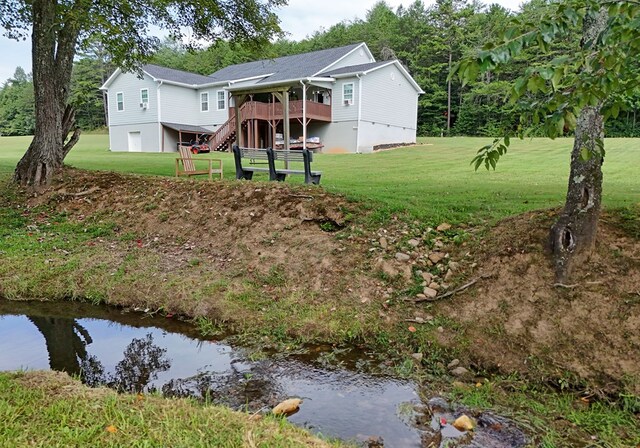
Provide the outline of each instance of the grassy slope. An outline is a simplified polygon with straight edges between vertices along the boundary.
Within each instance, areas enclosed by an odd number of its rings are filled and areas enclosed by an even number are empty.
[[[19,372],[14,374],[0,373],[0,447],[34,446],[41,447],[69,447],[73,446],[110,447],[120,446],[143,447],[159,446],[182,447],[294,447],[306,446],[318,448],[336,446],[322,441],[280,419],[270,418],[252,421],[249,415],[238,413],[224,407],[202,406],[186,399],[164,399],[158,396],[121,394],[105,389],[91,389],[70,378],[65,373],[51,372]]]
[[[572,144],[571,139],[537,139],[513,142],[511,151],[499,164],[496,172],[473,171],[469,164],[477,149],[489,139],[473,138],[430,138],[420,140],[424,143],[414,147],[363,155],[317,155],[313,167],[323,171],[322,185],[328,190],[345,193],[354,198],[374,201],[377,208],[384,204],[384,213],[407,210],[416,217],[435,224],[442,221],[463,222],[499,218],[530,210],[562,205],[566,189],[570,149]],[[175,154],[112,153],[108,151],[108,135],[84,135],[66,160],[68,164],[81,168],[133,172],[142,174],[173,175]],[[604,206],[609,207],[627,206],[640,201],[640,187],[634,167],[640,166],[640,139],[607,139],[606,146],[608,155],[604,168]],[[0,173],[10,173],[30,141],[25,137],[2,137],[0,141]],[[226,177],[233,177],[233,160],[230,154],[214,154],[224,160]],[[299,176],[290,181],[300,182]]]

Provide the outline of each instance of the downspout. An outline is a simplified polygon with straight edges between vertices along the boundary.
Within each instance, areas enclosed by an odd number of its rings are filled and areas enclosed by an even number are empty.
[[[306,150],[307,132],[306,107],[306,84],[301,80],[300,79],[301,86],[302,84],[303,96],[303,105],[302,116],[303,124],[302,122],[303,130],[303,150]]]
[[[356,146],[356,153],[360,153],[359,148],[360,140],[360,136],[362,112],[362,78],[360,74],[355,74],[359,81],[358,84],[359,95],[358,102],[358,112],[357,125]]]
[[[161,97],[160,88],[163,84],[163,80],[159,80],[157,90],[157,109],[158,119],[157,119],[159,126],[159,141],[161,144],[161,152],[165,152],[164,143],[164,130],[162,125],[161,112]]]

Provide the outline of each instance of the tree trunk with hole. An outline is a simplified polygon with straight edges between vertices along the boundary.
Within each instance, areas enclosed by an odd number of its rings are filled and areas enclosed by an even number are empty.
[[[582,112],[577,123],[575,142],[571,156],[571,167],[568,191],[565,206],[558,220],[551,229],[551,244],[554,256],[556,281],[563,284],[569,279],[572,269],[575,265],[586,261],[594,247],[601,204],[602,184],[602,170],[603,158],[596,142],[603,137],[603,119],[598,107],[586,107]],[[586,153],[583,148],[590,154],[590,158],[586,161],[582,155]]]
[[[65,157],[78,140],[80,132],[75,123],[75,114],[73,108],[67,104],[70,89],[72,68],[78,34],[75,24],[72,21],[59,26],[56,14],[57,2],[53,0],[35,0],[32,4],[33,22],[32,53],[36,124],[34,137],[28,149],[16,167],[13,180],[21,185],[39,189],[48,185],[54,173],[61,169]]]
[[[583,107],[577,121],[574,144],[572,152],[568,191],[564,208],[558,220],[551,228],[550,241],[554,259],[556,282],[565,284],[570,278],[574,267],[587,261],[595,246],[597,227],[601,207],[603,150],[598,144],[604,137],[604,121],[599,105]],[[591,18],[584,19],[582,47],[589,46],[593,48],[597,39],[606,28],[607,22],[607,10],[603,8]]]

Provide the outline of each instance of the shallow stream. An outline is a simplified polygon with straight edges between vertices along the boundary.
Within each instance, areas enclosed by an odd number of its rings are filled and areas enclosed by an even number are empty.
[[[299,412],[289,417],[291,422],[327,436],[350,440],[364,440],[371,436],[382,436],[387,446],[420,446],[420,436],[416,428],[412,428],[402,412],[419,403],[415,385],[409,382],[374,376],[347,370],[323,368],[316,362],[289,357],[283,359],[273,358],[251,361],[248,352],[221,341],[199,339],[192,325],[172,319],[147,317],[143,314],[78,304],[20,303],[2,301],[0,305],[0,370],[35,369],[56,369],[79,375],[90,385],[106,384],[123,391],[133,392],[159,390],[168,395],[209,397],[212,401],[255,412],[290,397],[299,397],[304,400]]]
[[[286,398],[297,397],[304,399],[299,412],[288,417],[289,421],[325,436],[352,441],[383,440],[386,447],[457,446],[479,446],[448,425],[441,429],[439,413],[453,414],[454,410],[421,403],[416,383],[364,373],[352,367],[367,364],[371,357],[364,353],[347,353],[344,364],[330,347],[315,347],[293,356],[261,356],[221,340],[207,340],[199,337],[194,326],[175,319],[75,303],[10,302],[0,299],[0,370],[37,369],[56,369],[79,375],[87,385],[106,385],[125,392],[159,391],[170,396],[191,396],[251,412],[264,412]],[[489,446],[522,446],[510,443]]]

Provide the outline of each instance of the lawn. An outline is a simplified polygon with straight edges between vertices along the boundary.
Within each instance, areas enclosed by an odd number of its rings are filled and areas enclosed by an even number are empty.
[[[312,167],[323,171],[322,185],[328,190],[343,193],[355,199],[368,200],[385,215],[391,212],[406,210],[419,219],[434,223],[442,221],[463,222],[499,218],[529,210],[562,205],[566,189],[572,139],[536,139],[513,142],[509,154],[501,160],[496,171],[487,172],[483,169],[475,172],[469,164],[477,149],[491,140],[479,138],[420,138],[420,145],[372,154],[317,154]],[[82,135],[80,142],[67,158],[67,164],[80,168],[129,172],[142,174],[172,176],[176,154],[108,152],[108,135]],[[640,203],[640,181],[635,170],[640,164],[640,139],[607,139],[607,157],[604,166],[604,187],[603,200],[605,207],[620,207]],[[10,174],[31,139],[26,137],[0,137],[0,174]],[[232,178],[234,170],[232,155],[227,153],[217,153],[213,156],[224,159],[226,178]],[[301,182],[298,177],[289,182]]]

